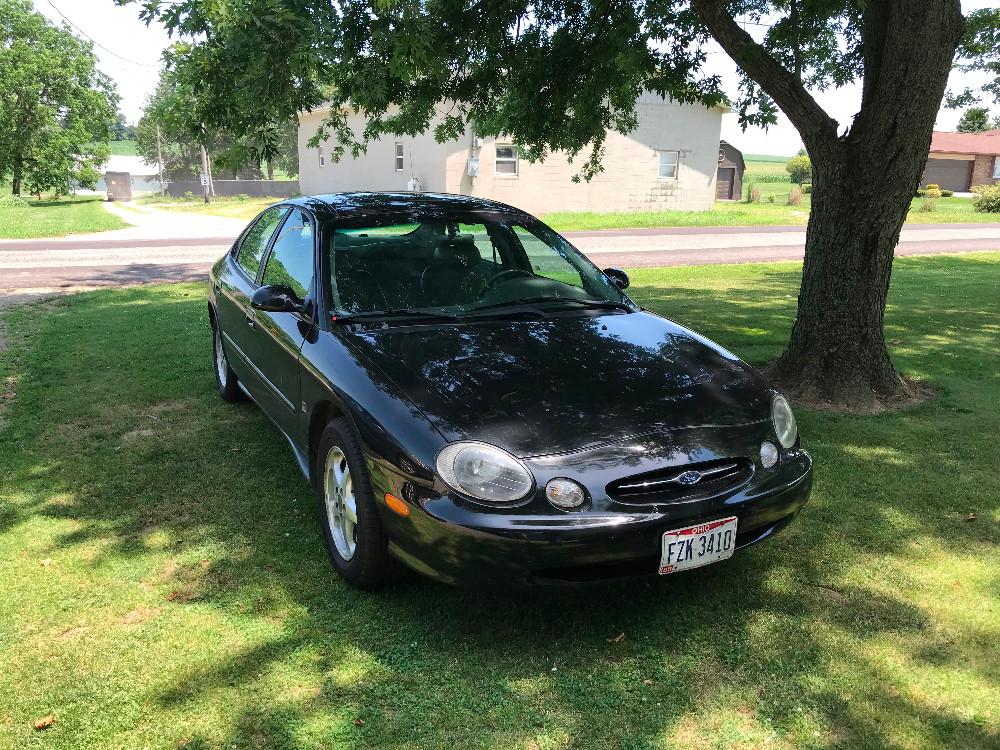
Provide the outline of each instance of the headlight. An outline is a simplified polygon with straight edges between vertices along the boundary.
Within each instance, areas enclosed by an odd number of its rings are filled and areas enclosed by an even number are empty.
[[[533,476],[519,460],[502,450],[488,444],[475,442],[458,442],[447,445],[438,455],[436,463],[438,474],[453,489],[480,500],[496,503],[510,503],[526,497],[534,486]]]
[[[777,394],[772,401],[772,420],[776,435],[782,446],[787,449],[792,447],[795,443],[797,438],[797,424],[790,406],[785,398]]]

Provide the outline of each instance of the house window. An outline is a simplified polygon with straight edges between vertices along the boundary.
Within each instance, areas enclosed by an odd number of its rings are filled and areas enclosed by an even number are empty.
[[[661,179],[677,179],[678,174],[679,152],[674,150],[669,151],[658,151],[659,162],[658,171],[658,177]]]
[[[994,157],[993,175],[992,175],[994,179],[1000,179],[1000,155]]]
[[[403,143],[397,142],[395,144],[394,161],[395,171],[400,172],[404,171],[404,148]]]
[[[517,147],[512,145],[505,145],[497,144],[496,149],[495,170],[497,174],[516,176],[518,175],[518,156]]]
[[[318,150],[318,159],[319,167],[325,167],[325,154],[322,146],[320,146]]]

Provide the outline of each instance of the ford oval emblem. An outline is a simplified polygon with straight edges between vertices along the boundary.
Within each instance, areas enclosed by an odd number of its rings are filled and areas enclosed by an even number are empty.
[[[682,473],[676,477],[674,481],[679,484],[686,486],[692,486],[698,484],[701,480],[703,476],[699,471],[691,470]]]

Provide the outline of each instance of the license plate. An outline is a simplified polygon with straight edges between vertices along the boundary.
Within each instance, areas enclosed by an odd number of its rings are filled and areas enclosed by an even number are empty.
[[[737,517],[731,517],[668,531],[663,534],[661,558],[659,573],[665,575],[706,565],[731,557],[735,549],[737,522]]]

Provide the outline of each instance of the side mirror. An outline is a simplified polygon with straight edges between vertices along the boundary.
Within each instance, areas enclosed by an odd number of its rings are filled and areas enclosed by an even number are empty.
[[[630,281],[628,274],[623,270],[615,268],[607,268],[602,271],[618,288],[623,290],[629,287]]]
[[[283,312],[300,313],[304,311],[304,303],[289,286],[282,285],[270,285],[259,288],[253,295],[251,299],[251,307],[255,309],[270,312]]]

